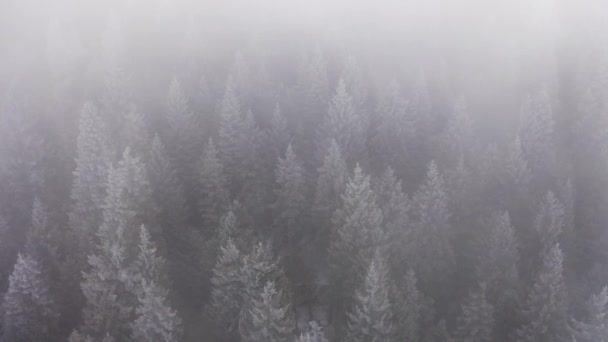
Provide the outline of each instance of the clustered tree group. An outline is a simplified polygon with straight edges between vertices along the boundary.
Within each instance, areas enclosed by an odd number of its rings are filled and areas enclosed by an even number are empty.
[[[608,54],[594,54],[583,64],[594,72],[575,69],[566,81],[541,80],[519,99],[518,124],[495,128],[496,135],[486,136],[465,96],[456,95],[437,68],[418,68],[416,73],[396,72],[387,80],[353,53],[311,44],[302,49],[305,56],[274,64],[254,38],[228,54],[235,57],[207,61],[190,34],[180,51],[157,63],[175,63],[162,71],[154,70],[130,47],[138,42],[136,33],[126,30],[120,18],[111,17],[92,53],[68,59],[77,45],[66,31],[48,38],[49,56],[64,56],[70,63],[60,66],[50,57],[42,86],[26,76],[15,79],[2,95],[0,139],[0,276],[2,341],[119,342],[123,341],[376,342],[604,341],[608,335],[608,99]]]

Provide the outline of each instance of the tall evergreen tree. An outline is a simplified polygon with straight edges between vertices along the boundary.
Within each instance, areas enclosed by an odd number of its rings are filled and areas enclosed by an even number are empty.
[[[584,320],[574,320],[572,330],[573,339],[578,342],[604,342],[608,340],[608,287],[604,287],[598,294],[593,294],[586,304],[586,310]]]
[[[487,342],[494,341],[493,335],[494,317],[494,313],[493,306],[486,300],[485,284],[482,284],[479,290],[471,292],[462,307],[462,314],[460,317],[460,323],[457,332],[458,337],[460,341],[469,342]]]
[[[3,310],[3,340],[20,342],[33,341],[40,341],[51,338],[55,332],[57,317],[54,301],[50,293],[48,285],[38,262],[28,255],[19,254],[14,270],[9,279],[9,287],[4,297]]]
[[[199,213],[202,218],[202,223],[205,231],[209,232],[214,230],[218,226],[221,217],[228,207],[229,203],[229,197],[223,165],[218,156],[218,152],[212,139],[209,139],[201,160],[199,166]]]
[[[420,341],[421,337],[424,312],[426,303],[423,295],[418,289],[416,276],[414,271],[410,269],[405,274],[402,281],[395,285],[392,291],[392,298],[395,327],[395,335],[398,341],[410,341],[415,342]]]
[[[170,306],[168,302],[168,291],[163,284],[164,260],[160,257],[156,255],[157,251],[146,228],[143,225],[140,230],[140,241],[139,246],[140,252],[136,264],[136,269],[140,282],[135,288],[139,303],[136,309],[136,318],[132,325],[133,337],[135,341],[153,341],[164,342],[179,341],[181,336],[181,321],[174,310]]]
[[[413,240],[412,261],[414,269],[419,277],[422,286],[432,291],[436,295],[447,283],[451,272],[454,253],[451,244],[452,233],[450,223],[450,213],[447,206],[448,202],[443,179],[435,163],[430,162],[426,179],[412,199]]]
[[[357,285],[361,280],[360,275],[365,272],[368,262],[372,257],[375,250],[381,247],[384,243],[382,227],[382,213],[376,202],[376,196],[371,188],[369,176],[364,175],[362,169],[357,165],[352,176],[349,180],[342,198],[343,206],[335,212],[333,223],[335,235],[330,248],[330,257],[331,273],[333,280],[335,299],[339,301],[352,294]]]
[[[293,252],[302,236],[303,223],[307,200],[304,175],[304,171],[292,149],[290,144],[285,153],[285,157],[279,159],[275,174],[277,186],[276,193],[276,201],[274,206],[275,212],[275,224],[277,231],[277,237],[276,241],[280,241],[288,250]]]
[[[363,286],[356,291],[354,299],[354,305],[352,309],[348,314],[348,319],[347,340],[356,342],[371,341],[390,341],[394,340],[394,328],[392,322],[393,317],[387,285],[387,271],[383,261],[377,254],[371,262],[368,269]]]
[[[326,243],[330,240],[330,229],[332,216],[337,209],[341,206],[341,196],[344,192],[348,178],[348,171],[346,163],[342,157],[340,149],[336,141],[332,139],[330,144],[327,148],[327,151],[322,166],[318,169],[319,174],[317,181],[313,208],[318,220],[320,226],[319,233],[321,242]]]
[[[516,335],[516,341],[526,341],[556,342],[569,340],[567,312],[567,304],[566,291],[562,276],[563,268],[563,258],[561,250],[557,242],[547,252],[544,256],[542,266],[539,272],[532,288],[529,293],[525,304],[522,311],[524,325],[517,330]]]
[[[76,168],[74,172],[74,180],[71,195],[73,205],[70,215],[70,226],[78,238],[79,242],[80,258],[90,252],[95,233],[102,221],[102,215],[103,207],[106,196],[106,184],[111,161],[111,151],[105,129],[105,125],[93,104],[87,102],[83,107],[81,114],[77,147]]]
[[[244,308],[245,312],[245,319],[241,319],[239,328],[242,341],[257,342],[277,342],[290,340],[293,336],[295,325],[292,312],[289,304],[285,302],[285,298],[280,290],[277,290],[274,283],[271,279],[263,288],[260,293],[255,294],[254,297],[247,301],[248,305]]]
[[[319,160],[322,160],[323,154],[331,139],[335,139],[346,160],[349,165],[353,165],[356,160],[364,160],[363,152],[364,148],[364,131],[365,127],[361,113],[357,112],[351,96],[346,89],[346,84],[342,78],[339,82],[334,95],[330,102],[327,115],[320,127],[318,143]]]
[[[316,322],[313,321],[309,323],[309,329],[303,333],[297,338],[296,342],[328,342],[322,329]]]

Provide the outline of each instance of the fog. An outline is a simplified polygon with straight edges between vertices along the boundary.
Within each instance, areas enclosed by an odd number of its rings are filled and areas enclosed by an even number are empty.
[[[1,0],[0,13],[0,341],[120,342],[124,341],[319,342],[603,341],[608,338],[608,34],[608,2],[599,0],[350,0],[242,0],[238,1],[176,0]]]

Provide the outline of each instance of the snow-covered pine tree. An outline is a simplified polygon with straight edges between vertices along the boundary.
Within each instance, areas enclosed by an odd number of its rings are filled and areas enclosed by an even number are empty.
[[[53,338],[58,318],[54,301],[50,293],[46,278],[37,261],[28,255],[19,254],[12,274],[9,279],[9,286],[4,298],[3,307],[3,321],[2,327],[3,341],[14,341],[18,342],[41,341]]]
[[[334,299],[339,302],[351,296],[355,289],[362,280],[362,276],[365,272],[368,262],[373,256],[373,252],[385,244],[382,227],[382,212],[376,202],[376,196],[371,188],[370,177],[364,174],[361,168],[357,165],[354,170],[354,174],[349,180],[342,198],[342,207],[336,211],[332,220],[335,234],[332,238],[330,249],[330,262],[333,290],[335,295]]]
[[[218,156],[218,152],[215,146],[214,141],[210,138],[203,152],[202,158],[199,164],[199,170],[198,174],[199,180],[199,215],[201,215],[204,232],[208,234],[214,232],[220,223],[220,219],[229,206],[229,197],[224,170],[222,163]]]
[[[281,290],[277,290],[274,281],[269,280],[259,293],[251,294],[253,296],[246,302],[246,306],[243,308],[244,314],[240,322],[239,326],[241,341],[246,342],[278,342],[287,341],[293,338],[293,334],[295,327],[293,313],[290,306]]]
[[[460,317],[459,326],[456,333],[458,337],[459,341],[468,342],[489,342],[494,341],[493,333],[494,321],[494,313],[493,306],[486,300],[486,293],[485,284],[481,284],[477,290],[471,292],[462,306],[462,314]]]
[[[79,260],[83,260],[90,251],[97,230],[103,219],[102,215],[104,202],[106,198],[106,187],[109,169],[111,165],[112,155],[105,126],[95,106],[91,103],[86,103],[83,107],[80,119],[77,146],[76,167],[74,173],[74,179],[71,192],[71,197],[73,205],[69,215],[70,226],[78,240]]]
[[[450,213],[447,206],[448,200],[443,179],[435,162],[430,162],[426,179],[412,199],[412,217],[414,228],[412,236],[412,243],[415,248],[411,252],[412,263],[422,287],[428,289],[433,296],[443,293],[453,269],[452,264],[454,255],[451,244],[452,233],[450,222]]]
[[[139,303],[135,311],[137,317],[131,325],[134,340],[144,342],[178,342],[181,337],[181,321],[177,314],[170,306],[168,299],[168,290],[166,286],[167,281],[165,275],[164,261],[162,257],[158,256],[156,248],[146,228],[142,224],[140,231],[139,255],[135,263],[135,267],[139,283],[135,285],[135,291]]]
[[[572,333],[573,337],[576,342],[604,342],[608,341],[608,287],[604,287],[599,293],[591,296],[587,303],[585,315],[583,320],[574,320],[572,323]]]
[[[335,139],[348,165],[353,165],[356,161],[365,159],[364,153],[364,138],[363,134],[365,126],[361,114],[357,112],[351,96],[348,92],[344,80],[340,79],[334,95],[331,99],[327,113],[319,129],[317,143],[318,160],[322,161],[327,147],[330,143],[331,139]]]
[[[275,216],[275,240],[292,253],[297,253],[298,242],[303,237],[302,226],[306,210],[307,200],[304,175],[304,170],[300,164],[290,144],[285,153],[284,157],[279,159],[275,174],[276,182],[277,186],[276,191],[276,199],[274,204]]]
[[[391,290],[392,306],[394,315],[395,329],[395,336],[398,341],[418,342],[421,338],[423,318],[426,309],[424,306],[428,304],[423,294],[419,291],[415,272],[410,268],[401,281],[395,284]]]
[[[393,341],[395,337],[394,332],[393,317],[388,288],[388,279],[387,270],[383,260],[377,252],[369,266],[362,286],[355,292],[354,299],[354,304],[352,308],[348,313],[348,326],[346,336],[346,340],[356,342],[379,341]]]
[[[341,207],[341,197],[344,192],[348,178],[348,171],[346,163],[342,157],[340,149],[336,141],[332,139],[328,146],[322,166],[318,170],[319,174],[317,181],[313,208],[316,215],[319,226],[319,238],[326,248],[330,240],[330,232],[332,216],[337,209]]]
[[[304,332],[297,338],[296,342],[328,342],[328,339],[326,338],[321,326],[314,321],[310,321],[308,330]]]
[[[515,340],[519,342],[554,342],[569,341],[567,309],[567,296],[562,274],[563,270],[563,258],[561,250],[558,243],[555,243],[547,252],[544,256],[542,266],[524,305],[522,309],[522,317],[524,324],[516,331]]]

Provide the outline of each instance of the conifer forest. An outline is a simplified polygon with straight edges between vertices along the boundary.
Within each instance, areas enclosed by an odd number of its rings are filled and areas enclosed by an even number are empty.
[[[592,0],[309,0],[80,0],[1,0],[0,5],[0,342],[608,342],[608,3]]]

